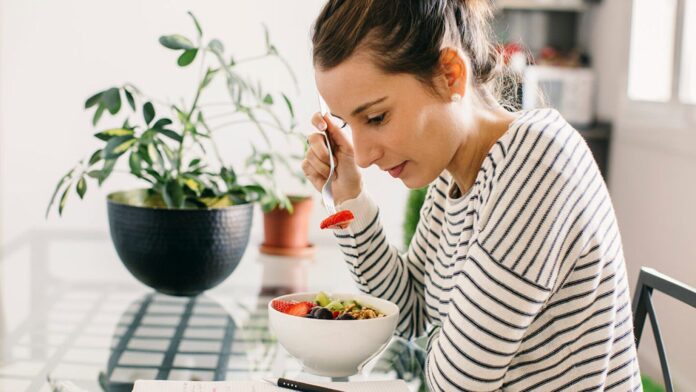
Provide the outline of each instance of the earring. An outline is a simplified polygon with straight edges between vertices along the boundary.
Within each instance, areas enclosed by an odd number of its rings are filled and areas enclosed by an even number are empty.
[[[455,93],[451,95],[451,101],[456,102],[460,101],[462,98],[461,94]]]

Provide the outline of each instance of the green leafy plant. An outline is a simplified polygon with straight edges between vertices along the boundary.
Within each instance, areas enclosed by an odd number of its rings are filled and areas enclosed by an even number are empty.
[[[58,214],[62,214],[72,188],[81,199],[87,193],[88,181],[95,181],[100,186],[110,177],[119,161],[127,161],[130,174],[148,184],[147,205],[176,209],[189,208],[212,208],[258,201],[266,211],[278,207],[293,210],[290,200],[279,188],[276,177],[278,169],[282,166],[300,181],[306,180],[295,164],[302,159],[306,143],[304,138],[296,129],[295,113],[290,98],[284,93],[273,95],[263,90],[261,83],[239,74],[238,65],[271,57],[277,59],[285,66],[297,89],[296,78],[288,64],[271,42],[265,25],[265,51],[260,55],[238,60],[227,54],[221,40],[213,39],[204,44],[203,30],[194,15],[189,11],[198,36],[195,42],[180,34],[167,35],[158,38],[161,45],[178,53],[177,65],[185,68],[198,61],[200,73],[191,104],[173,104],[151,98],[130,83],[108,88],[93,95],[86,100],[84,109],[95,110],[91,121],[96,128],[105,114],[115,116],[120,114],[126,117],[121,125],[100,130],[94,136],[104,144],[68,171],[59,181],[49,203],[46,215],[57,201]],[[265,144],[262,148],[252,144],[252,152],[245,163],[244,171],[239,173],[223,161],[215,140],[216,133],[226,128],[237,127],[243,124],[251,124],[258,130]],[[216,79],[223,79],[230,99],[229,102],[205,105],[200,103],[203,94]],[[303,150],[293,155],[278,152],[272,144],[270,132],[278,132],[288,139],[286,145],[295,141]],[[208,112],[213,106],[230,110],[208,117]],[[284,116],[278,114],[278,107],[283,108]],[[215,121],[226,121],[215,125]]]
[[[412,238],[415,233],[420,217],[420,210],[424,202],[427,192],[427,187],[422,187],[424,188],[413,189],[409,191],[405,209],[405,216],[403,226],[404,244],[404,248],[408,249]]]

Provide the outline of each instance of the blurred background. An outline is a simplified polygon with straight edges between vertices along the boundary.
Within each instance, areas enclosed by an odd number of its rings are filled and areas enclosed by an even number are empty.
[[[31,306],[31,283],[47,272],[32,269],[32,258],[40,257],[28,250],[31,243],[50,237],[60,244],[41,249],[52,258],[41,266],[65,281],[132,281],[111,247],[100,245],[109,236],[105,196],[112,191],[144,185],[128,175],[126,161],[100,189],[93,182],[83,201],[72,193],[61,218],[53,210],[47,219],[43,216],[57,180],[80,159],[86,158],[100,144],[93,138],[92,111],[84,110],[84,101],[95,92],[128,81],[153,96],[176,102],[191,102],[199,68],[176,66],[177,55],[158,44],[161,34],[196,35],[187,10],[195,13],[207,37],[225,42],[225,50],[237,58],[254,57],[264,50],[264,23],[272,42],[297,75],[297,90],[280,62],[269,59],[240,66],[239,72],[262,81],[266,90],[285,92],[292,101],[299,129],[310,132],[309,116],[318,109],[311,61],[310,26],[325,1],[172,1],[0,0],[0,282],[1,328],[7,331],[17,327]],[[632,290],[641,266],[649,266],[691,285],[696,285],[696,205],[696,0],[497,0],[496,33],[508,62],[524,82],[509,92],[519,107],[555,106],[585,136],[605,176],[619,221]],[[696,352],[696,310],[657,295],[655,299],[675,381],[680,390],[696,390],[692,353]],[[379,205],[388,238],[401,247],[409,190],[380,170],[365,170],[365,187]],[[233,165],[242,165],[259,135],[252,125],[242,124],[219,133],[220,154]],[[319,221],[325,216],[316,193],[289,177],[280,184],[292,193],[312,195],[315,200],[310,220],[309,241],[316,246],[333,246],[332,234],[319,231]],[[647,329],[640,351],[641,371],[660,381],[658,358]],[[259,247],[262,236],[262,212],[256,208],[249,247]],[[223,86],[212,87],[201,100],[211,104],[228,99]],[[111,259],[111,270],[94,260]],[[105,118],[102,125],[118,125],[114,119]]]

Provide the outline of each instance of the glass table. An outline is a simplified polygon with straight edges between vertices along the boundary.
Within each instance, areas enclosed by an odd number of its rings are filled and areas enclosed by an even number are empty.
[[[328,238],[326,244],[318,244],[313,255],[301,257],[284,257],[263,255],[258,252],[258,240],[252,239],[239,266],[223,284],[197,297],[173,297],[157,293],[135,281],[118,260],[107,235],[87,232],[31,232],[6,248],[0,266],[0,391],[52,391],[48,381],[69,381],[86,391],[131,391],[135,379],[204,380],[259,380],[264,377],[285,377],[308,381],[331,381],[326,378],[304,372],[300,364],[280,346],[268,328],[267,302],[275,296],[299,291],[358,292],[346,268],[337,246]],[[361,373],[348,380],[376,380],[403,379],[413,391],[426,391],[423,372],[425,354],[421,344],[394,337],[385,350],[367,364]]]

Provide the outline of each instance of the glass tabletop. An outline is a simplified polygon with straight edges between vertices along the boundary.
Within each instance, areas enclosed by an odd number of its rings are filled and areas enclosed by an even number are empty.
[[[332,380],[304,372],[300,363],[283,349],[268,328],[267,303],[275,296],[298,291],[358,292],[346,268],[339,249],[331,242],[315,246],[314,254],[301,257],[268,256],[258,252],[258,242],[252,239],[239,266],[223,284],[197,297],[174,297],[157,293],[138,283],[127,273],[115,254],[106,235],[69,236],[38,232],[7,248],[1,263],[0,359],[0,391],[50,391],[49,377],[53,382],[70,382],[86,391],[130,391],[136,379],[201,380],[260,380],[264,377],[286,377],[310,382]],[[412,391],[426,390],[423,372],[425,353],[421,345],[394,336],[388,346],[356,375],[349,377],[350,381],[403,379]]]

